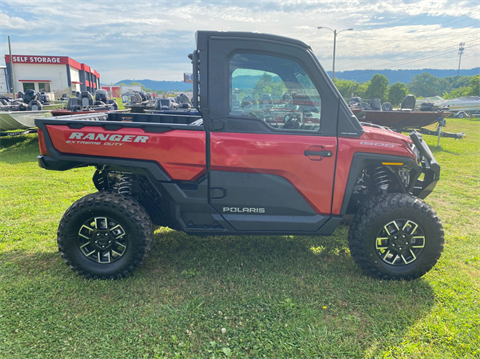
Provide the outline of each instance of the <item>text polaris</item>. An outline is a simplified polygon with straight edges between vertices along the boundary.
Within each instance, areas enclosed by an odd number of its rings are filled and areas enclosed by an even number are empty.
[[[70,135],[69,139],[78,140],[102,141],[128,142],[142,143],[146,143],[150,136],[125,135],[103,133],[88,133],[74,132]]]
[[[223,212],[238,213],[265,213],[265,208],[248,208],[230,207],[223,207]]]

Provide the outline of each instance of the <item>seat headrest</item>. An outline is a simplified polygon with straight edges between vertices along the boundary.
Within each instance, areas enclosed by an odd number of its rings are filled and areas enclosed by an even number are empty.
[[[401,107],[401,109],[409,109],[414,110],[415,104],[416,104],[416,100],[414,95],[407,95],[402,102]]]
[[[387,102],[384,102],[382,105],[382,111],[393,111],[393,107],[392,107],[391,103]]]

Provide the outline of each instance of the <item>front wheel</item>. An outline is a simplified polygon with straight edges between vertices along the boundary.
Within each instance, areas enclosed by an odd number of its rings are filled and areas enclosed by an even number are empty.
[[[146,257],[153,239],[153,227],[150,217],[142,206],[131,198],[122,195],[106,192],[98,192],[84,197],[75,202],[65,213],[59,225],[57,239],[59,250],[66,263],[75,271],[88,278],[98,279],[120,279],[129,275]]]
[[[444,230],[440,220],[432,208],[422,200],[409,194],[390,194],[385,196],[373,198],[358,212],[350,226],[349,237],[349,245],[351,253],[359,267],[370,276],[383,279],[410,280],[420,277],[430,270],[436,263],[442,253],[444,242]]]

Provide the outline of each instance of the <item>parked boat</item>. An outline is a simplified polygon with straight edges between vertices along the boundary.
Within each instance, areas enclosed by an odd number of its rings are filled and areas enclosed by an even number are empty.
[[[118,105],[115,100],[109,99],[107,91],[102,89],[100,89],[95,92],[95,100],[89,92],[85,91],[79,93],[77,97],[69,98],[65,109],[60,109],[52,110],[51,112],[53,116],[60,116],[82,114],[90,114],[100,112],[105,112],[114,111],[118,110]]]
[[[363,121],[369,122],[383,126],[390,127],[396,129],[413,129],[427,126],[435,123],[451,114],[448,112],[436,112],[412,111],[408,112],[398,111],[366,111],[359,109],[352,109],[352,111],[357,117]]]
[[[434,106],[432,103],[422,102],[420,107],[420,111],[415,110],[416,100],[413,95],[408,95],[402,102],[400,109],[394,110],[389,102],[381,104],[379,99],[372,99],[369,103],[363,102],[359,97],[350,99],[349,104],[352,111],[359,120],[376,125],[388,127],[398,132],[407,132],[414,129],[424,134],[433,135],[438,136],[438,141],[440,141],[440,137],[447,137],[459,139],[464,137],[465,133],[451,133],[442,131],[442,127],[446,126],[446,119],[452,112],[441,110],[434,110]],[[425,128],[436,123],[438,125],[437,130],[433,131]]]
[[[480,96],[468,96],[466,97],[462,97],[453,99],[445,100],[437,105],[441,108],[449,109],[447,111],[455,112],[464,111],[469,113],[480,112]]]
[[[9,131],[25,129],[30,129],[36,127],[34,122],[36,118],[49,117],[51,116],[51,112],[46,110],[39,111],[0,111],[0,131]]]
[[[110,112],[108,113],[123,112],[128,112],[131,110],[129,109],[120,110],[100,109],[93,109],[95,108],[88,110],[73,111],[66,109],[59,109],[50,111],[52,115],[53,116],[55,117],[60,116],[73,115],[88,114],[103,113]]]

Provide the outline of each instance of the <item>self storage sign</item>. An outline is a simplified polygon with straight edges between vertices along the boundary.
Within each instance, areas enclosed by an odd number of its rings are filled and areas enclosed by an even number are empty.
[[[64,63],[63,58],[64,57],[43,56],[12,56],[13,62],[14,63],[32,63],[53,64],[60,64]]]

